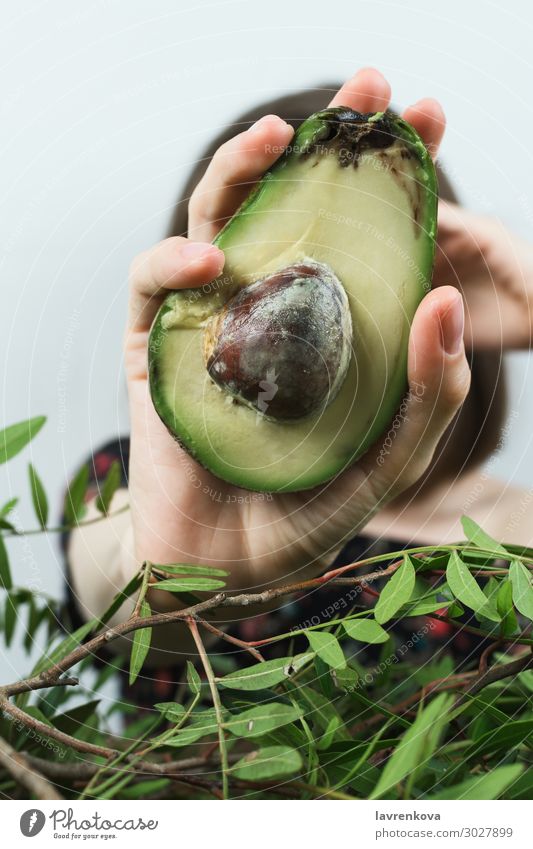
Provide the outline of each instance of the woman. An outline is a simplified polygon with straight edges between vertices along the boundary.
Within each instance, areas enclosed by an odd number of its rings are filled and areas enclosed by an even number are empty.
[[[384,465],[375,465],[379,445],[330,484],[300,494],[275,494],[268,500],[237,504],[226,497],[240,492],[209,474],[182,453],[155,414],[147,387],[146,350],[149,327],[164,295],[173,289],[200,286],[214,279],[223,269],[224,255],[209,242],[291,138],[301,120],[328,103],[327,90],[281,99],[249,112],[216,143],[193,174],[175,214],[169,237],[133,260],[125,357],[131,416],[131,439],[107,450],[121,452],[125,471],[129,466],[128,486],[117,493],[112,507],[130,503],[130,511],[74,531],[65,544],[72,592],[83,618],[101,613],[145,558],[160,564],[179,562],[210,564],[229,568],[229,590],[256,590],[313,577],[335,562],[346,563],[379,547],[390,551],[409,544],[441,542],[462,536],[457,520],[465,511],[491,531],[512,541],[528,542],[519,527],[505,534],[505,525],[518,494],[483,475],[479,465],[498,444],[503,412],[500,348],[529,346],[530,314],[523,274],[527,271],[529,288],[533,288],[531,250],[496,225],[465,212],[452,204],[441,204],[435,287],[423,300],[413,322],[409,346],[409,383],[426,387],[422,397],[409,402]],[[330,102],[370,113],[388,108],[391,88],[378,71],[364,68],[343,86]],[[173,670],[193,650],[186,628],[178,624],[155,629],[149,661],[154,669]],[[428,98],[405,110],[402,116],[414,126],[435,157],[446,125],[440,105]],[[153,610],[168,610],[177,603],[172,595],[151,589],[148,597]],[[288,631],[286,603],[262,620],[261,635],[275,628],[276,618],[283,619],[282,631]],[[196,479],[225,496],[217,501],[192,483],[191,468]],[[161,688],[147,680],[148,704],[161,697]],[[236,629],[248,638],[252,612],[248,608],[245,622]],[[472,390],[459,415],[471,384],[465,341],[473,371]],[[113,621],[122,621],[132,608],[126,603]],[[301,622],[306,601],[295,611],[294,622]],[[129,650],[129,640],[113,644],[113,650]],[[100,455],[97,482],[107,461]],[[470,496],[483,476],[483,491]],[[468,309],[465,326],[461,288]],[[261,116],[271,109],[289,120],[274,115]]]

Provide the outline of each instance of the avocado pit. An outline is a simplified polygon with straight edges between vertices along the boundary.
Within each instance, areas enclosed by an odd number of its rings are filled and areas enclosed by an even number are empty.
[[[255,409],[257,413],[271,420],[283,422],[301,419],[327,406],[336,396],[346,376],[351,357],[352,343],[352,322],[347,296],[343,286],[327,265],[311,260],[303,260],[244,287],[207,321],[204,334],[204,362],[211,379],[233,399]]]

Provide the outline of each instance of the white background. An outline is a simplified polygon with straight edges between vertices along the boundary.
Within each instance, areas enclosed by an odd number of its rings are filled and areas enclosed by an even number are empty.
[[[392,82],[394,106],[402,106],[428,94],[442,100],[450,125],[441,155],[466,206],[497,215],[523,235],[531,234],[533,221],[531,54],[533,20],[527,2],[395,0],[330,0],[326,3],[298,0],[206,2],[202,0],[42,0],[38,2],[3,0],[0,51],[1,172],[2,180],[0,259],[2,295],[0,310],[1,424],[8,424],[32,415],[47,414],[49,423],[24,456],[0,469],[2,502],[13,495],[23,496],[16,520],[27,527],[34,525],[28,494],[27,463],[31,457],[48,488],[54,519],[58,514],[65,479],[94,446],[129,429],[121,361],[121,344],[126,304],[126,275],[131,257],[163,236],[173,203],[188,172],[209,138],[246,107],[275,95],[350,76],[360,65],[378,65]],[[507,443],[490,472],[529,487],[533,481],[533,449],[529,443],[533,418],[528,355],[514,354],[507,359],[512,383],[511,407],[517,414]],[[10,544],[17,584],[30,580],[52,594],[62,593],[62,567],[55,540],[32,538],[23,551]],[[14,652],[0,663],[2,675],[23,672],[28,662]]]

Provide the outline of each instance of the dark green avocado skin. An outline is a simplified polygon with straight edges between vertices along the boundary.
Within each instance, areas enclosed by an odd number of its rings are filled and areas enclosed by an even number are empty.
[[[420,294],[420,301],[429,288],[434,258],[437,223],[438,186],[435,168],[428,150],[414,128],[401,118],[390,112],[363,114],[349,108],[340,106],[326,109],[312,115],[299,126],[289,147],[263,176],[238,209],[212,241],[223,251],[233,238],[243,213],[252,213],[255,204],[269,191],[270,184],[296,159],[307,157],[316,152],[337,156],[340,168],[357,168],[359,159],[366,152],[384,150],[399,139],[404,141],[410,156],[417,160],[425,174],[422,204],[415,214],[415,221],[425,236],[425,264],[427,284]],[[206,465],[194,433],[180,420],[165,398],[161,387],[159,355],[166,331],[161,326],[162,317],[169,308],[164,301],[156,316],[149,335],[148,354],[148,370],[151,398],[158,415],[179,445],[210,472],[226,480],[223,474],[211,463]],[[330,476],[301,485],[274,486],[249,485],[245,476],[231,482],[244,489],[255,491],[298,491],[312,488],[335,476]],[[393,416],[407,388],[406,373],[403,382],[395,387],[388,405]],[[378,437],[376,433],[372,441],[351,457],[340,472],[357,460]]]

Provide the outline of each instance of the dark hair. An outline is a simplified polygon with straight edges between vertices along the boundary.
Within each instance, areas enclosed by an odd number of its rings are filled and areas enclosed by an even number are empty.
[[[462,408],[441,439],[430,468],[425,478],[427,484],[445,477],[452,478],[469,468],[479,464],[488,458],[500,443],[503,424],[506,416],[506,394],[501,352],[481,352],[469,353],[472,376],[470,392]],[[168,230],[167,235],[187,235],[188,223],[188,204],[191,194],[205,172],[216,150],[225,142],[254,123],[265,114],[276,114],[296,128],[311,114],[327,106],[333,95],[340,87],[338,83],[332,83],[301,91],[258,104],[240,115],[212,140],[199,158],[188,179],[176,204]],[[437,162],[437,171],[440,197],[457,203],[458,197],[444,172]]]

